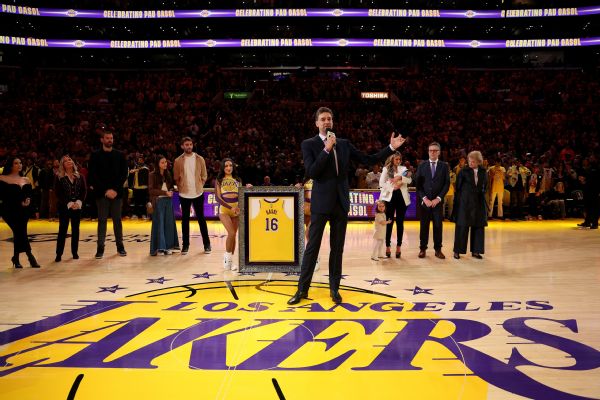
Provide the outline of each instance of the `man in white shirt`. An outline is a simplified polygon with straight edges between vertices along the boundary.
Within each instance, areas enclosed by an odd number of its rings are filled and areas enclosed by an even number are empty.
[[[182,214],[182,255],[188,254],[189,248],[189,225],[191,204],[195,211],[204,245],[204,253],[211,253],[211,248],[206,221],[204,215],[204,203],[203,188],[207,178],[207,171],[204,158],[193,151],[193,140],[189,137],[184,137],[181,142],[181,147],[184,153],[175,159],[174,168],[174,179],[178,188]]]
[[[381,169],[379,164],[374,164],[371,171],[366,175],[366,180],[367,188],[370,189],[379,189],[379,183],[381,175]]]

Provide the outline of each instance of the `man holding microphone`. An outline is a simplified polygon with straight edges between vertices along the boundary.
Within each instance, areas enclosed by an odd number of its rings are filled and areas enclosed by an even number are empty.
[[[406,141],[401,135],[391,134],[390,145],[373,155],[368,155],[358,150],[346,139],[337,138],[331,130],[333,126],[333,113],[329,108],[320,107],[315,114],[315,124],[319,131],[317,135],[301,142],[306,177],[313,179],[313,187],[311,201],[311,223],[309,229],[308,242],[303,258],[297,292],[289,299],[288,304],[293,305],[308,297],[308,290],[310,286],[326,222],[330,222],[330,241],[329,274],[330,294],[334,303],[339,304],[342,300],[339,290],[342,270],[342,261],[349,207],[349,187],[348,174],[351,159],[366,165],[371,165],[384,160]]]

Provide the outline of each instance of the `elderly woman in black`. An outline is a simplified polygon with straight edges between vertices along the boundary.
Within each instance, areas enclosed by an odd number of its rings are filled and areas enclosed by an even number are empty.
[[[455,222],[454,258],[459,259],[461,254],[465,254],[467,249],[467,244],[470,230],[470,250],[474,258],[481,259],[484,252],[484,229],[487,224],[487,205],[486,201],[487,179],[487,174],[485,169],[481,166],[483,162],[482,154],[478,151],[473,151],[468,154],[468,165],[461,169],[457,176],[453,215],[451,219]]]
[[[64,250],[69,222],[71,223],[71,252],[74,259],[79,259],[78,253],[79,231],[82,207],[86,196],[86,185],[84,177],[80,174],[73,160],[67,154],[61,158],[58,172],[54,187],[57,198],[58,211],[59,217],[59,229],[57,241],[55,262],[60,262]]]
[[[28,239],[27,226],[30,214],[30,207],[32,195],[32,185],[28,178],[22,176],[22,163],[19,158],[9,157],[0,176],[0,196],[3,206],[3,218],[13,232],[14,254],[11,260],[14,268],[22,268],[19,259],[20,253],[25,252],[32,268],[39,268],[40,266],[31,252],[30,244]]]

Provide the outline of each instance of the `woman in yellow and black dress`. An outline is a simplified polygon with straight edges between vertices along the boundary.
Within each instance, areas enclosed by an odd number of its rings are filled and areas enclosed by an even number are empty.
[[[22,163],[19,158],[9,157],[0,176],[0,194],[3,205],[3,218],[13,232],[14,254],[11,259],[12,263],[15,268],[22,268],[19,259],[20,253],[25,252],[32,268],[39,268],[40,266],[32,254],[27,232],[27,226],[30,214],[30,207],[32,195],[32,185],[28,178],[21,176],[22,170]]]
[[[236,243],[236,237],[239,225],[239,219],[240,209],[238,205],[238,192],[241,185],[241,180],[238,176],[233,160],[229,158],[224,158],[221,163],[220,169],[215,182],[215,192],[217,201],[220,205],[219,210],[219,218],[227,231],[226,246],[223,263],[224,269],[229,270],[233,269],[233,255]]]

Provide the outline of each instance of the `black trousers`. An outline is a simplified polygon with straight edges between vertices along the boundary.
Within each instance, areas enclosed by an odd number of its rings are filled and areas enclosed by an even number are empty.
[[[512,219],[522,218],[523,212],[522,213],[523,201],[523,189],[513,188],[510,191],[510,215]]]
[[[298,284],[298,291],[307,292],[310,286],[321,244],[322,238],[326,223],[329,221],[330,225],[330,244],[331,248],[329,260],[329,283],[331,291],[339,291],[342,269],[342,262],[348,217],[348,214],[338,202],[331,214],[324,214],[312,213],[308,240],[301,266],[301,273]]]
[[[98,222],[97,233],[98,237],[97,244],[98,251],[103,251],[105,244],[108,217],[111,216],[113,224],[113,228],[117,249],[121,249],[124,248],[123,240],[122,219],[121,220],[122,202],[127,200],[126,199],[116,198],[111,200],[105,197],[103,197],[96,200],[98,215]]]
[[[149,200],[149,192],[147,188],[145,189],[133,189],[134,215],[141,217],[147,214],[146,209],[146,205]]]
[[[204,209],[203,194],[198,197],[191,199],[180,197],[180,201],[182,214],[182,218],[181,222],[182,228],[182,243],[183,247],[189,247],[189,226],[191,207],[193,205],[200,230],[203,242],[205,248],[210,246],[210,238],[209,238],[206,220],[204,216]]]
[[[600,199],[597,193],[589,193],[585,192],[584,195],[585,222],[592,226],[598,226],[598,222],[600,211]]]
[[[394,190],[390,202],[385,202],[386,206],[386,220],[393,220],[395,213],[395,218],[397,234],[396,242],[397,246],[401,246],[402,242],[404,227],[404,221],[407,208],[401,190]],[[391,237],[393,228],[393,224],[388,224],[386,227],[386,232],[385,245],[390,248],[391,245]]]
[[[28,237],[27,228],[29,211],[25,207],[22,212],[16,213],[11,213],[5,212],[4,217],[3,215],[4,220],[13,232],[13,236],[14,254],[15,256],[22,252],[31,252],[31,249]]]
[[[433,234],[434,248],[436,251],[441,250],[442,246],[443,211],[443,202],[441,202],[434,208],[427,207],[423,204],[420,205],[420,249],[423,250],[427,249],[429,238],[429,231],[430,223],[433,222]]]
[[[59,229],[57,241],[56,253],[59,257],[63,254],[65,245],[69,222],[71,223],[71,253],[74,255],[78,253],[78,247],[80,227],[81,210],[66,209],[66,206],[59,206]]]
[[[485,232],[484,227],[473,227],[462,225],[456,225],[455,228],[454,249],[453,250],[455,253],[466,254],[467,244],[469,236],[469,230],[470,232],[470,253],[476,253],[483,254],[484,250]]]

